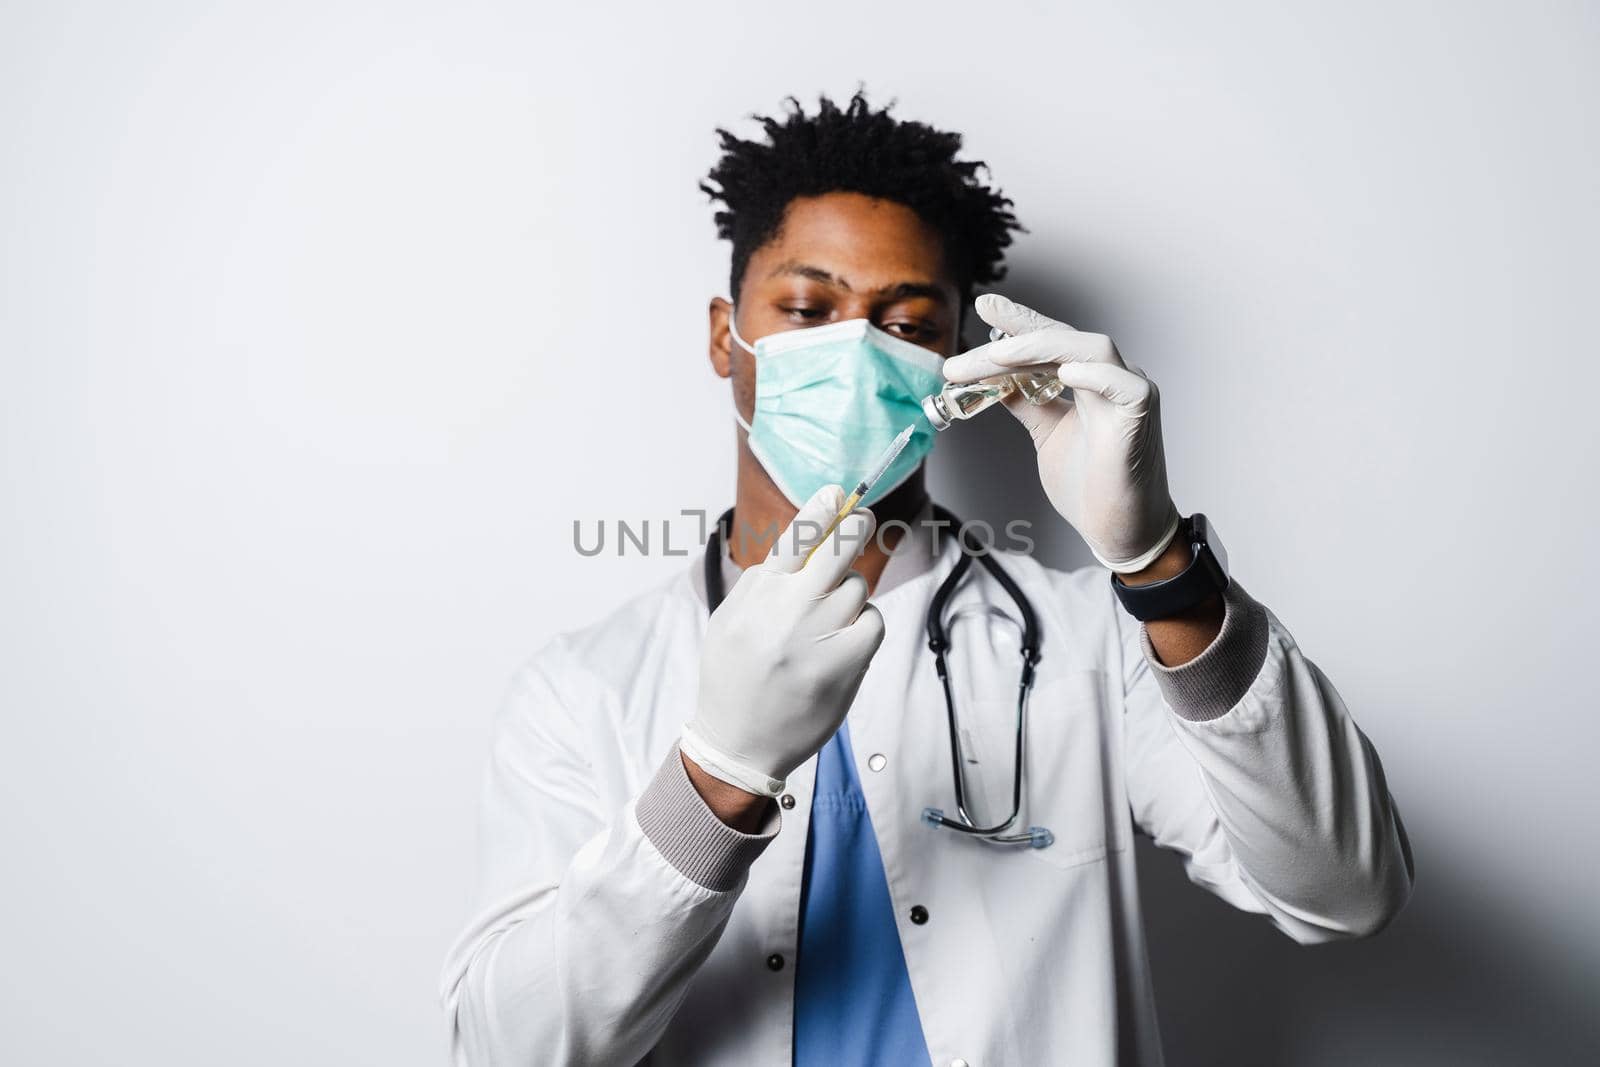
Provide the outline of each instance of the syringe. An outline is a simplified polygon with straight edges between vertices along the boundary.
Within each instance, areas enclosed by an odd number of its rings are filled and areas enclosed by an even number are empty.
[[[834,532],[845,517],[849,515],[883,475],[909,442],[915,430],[915,423],[903,429],[888,446],[870,473],[859,482],[855,488],[846,498],[841,508],[806,555],[806,563]]]

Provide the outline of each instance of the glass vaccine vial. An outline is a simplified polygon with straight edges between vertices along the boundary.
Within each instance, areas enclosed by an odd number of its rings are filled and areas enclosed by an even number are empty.
[[[923,412],[936,430],[946,429],[954,422],[971,418],[1019,391],[1030,404],[1044,404],[1061,395],[1065,388],[1058,378],[1045,374],[1025,372],[966,383],[949,383],[938,393],[926,397],[922,403]]]
[[[1020,392],[1029,404],[1045,404],[1059,396],[1067,389],[1056,375],[1046,372],[1024,371],[967,383],[949,383],[938,393],[925,398],[922,405],[924,413],[936,431],[946,429],[954,422],[971,418],[1016,392]],[[1009,336],[997,328],[991,328],[989,336],[992,342]]]

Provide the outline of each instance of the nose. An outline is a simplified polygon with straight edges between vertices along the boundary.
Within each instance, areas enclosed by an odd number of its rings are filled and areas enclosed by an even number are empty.
[[[838,302],[835,308],[835,315],[838,320],[867,319],[877,325],[881,325],[875,316],[875,309],[871,300],[864,296],[857,296],[853,295]]]

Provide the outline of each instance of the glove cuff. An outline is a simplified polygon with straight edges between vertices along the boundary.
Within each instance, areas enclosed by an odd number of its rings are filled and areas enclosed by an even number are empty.
[[[684,726],[680,742],[680,750],[709,775],[737,788],[759,796],[777,796],[785,790],[786,779],[773,778],[763,771],[752,767],[711,743],[689,723]]]
[[[1088,547],[1098,562],[1116,574],[1131,574],[1145,569],[1166,551],[1179,529],[1182,519],[1174,505],[1170,505],[1170,517],[1165,531],[1152,548],[1131,560],[1114,562],[1108,560],[1090,543]]]

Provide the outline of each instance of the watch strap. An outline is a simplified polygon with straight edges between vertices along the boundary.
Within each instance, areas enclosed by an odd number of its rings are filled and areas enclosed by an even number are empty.
[[[1224,567],[1209,546],[1205,516],[1197,514],[1181,521],[1177,536],[1188,539],[1194,554],[1190,564],[1178,575],[1155,582],[1131,586],[1123,583],[1115,573],[1111,579],[1116,594],[1128,614],[1141,621],[1149,621],[1177,615],[1198,605],[1227,588],[1229,579]]]

